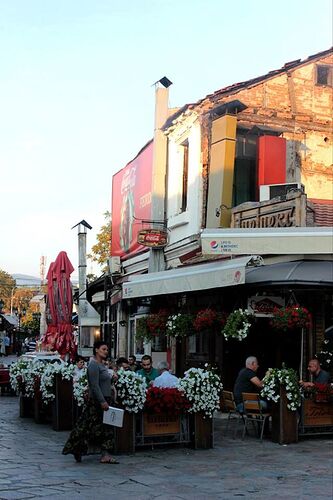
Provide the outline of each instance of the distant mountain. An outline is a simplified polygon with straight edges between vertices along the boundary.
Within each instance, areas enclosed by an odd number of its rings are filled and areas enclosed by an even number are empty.
[[[16,285],[19,286],[23,286],[27,287],[32,286],[30,287],[38,286],[38,288],[41,284],[41,279],[39,278],[28,275],[22,274],[11,274],[12,278],[16,281]]]

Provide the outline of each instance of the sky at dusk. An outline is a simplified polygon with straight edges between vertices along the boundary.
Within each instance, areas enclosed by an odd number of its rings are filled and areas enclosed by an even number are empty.
[[[232,2],[219,0],[0,0],[0,193],[1,225],[0,270],[39,276],[39,262],[42,255],[47,257],[47,268],[61,250],[66,251],[75,268],[73,276],[77,276],[77,231],[70,228],[84,218],[94,229],[87,234],[88,251],[95,242],[96,234],[103,223],[103,213],[111,208],[111,191],[112,175],[132,159],[153,134],[154,100],[153,83],[165,75],[174,83],[170,90],[170,107],[193,102],[224,86],[264,74],[294,59],[302,59],[332,46],[332,0],[236,0]]]

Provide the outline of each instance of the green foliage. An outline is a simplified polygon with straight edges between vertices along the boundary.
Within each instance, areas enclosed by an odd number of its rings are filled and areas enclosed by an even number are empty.
[[[153,339],[154,335],[153,334],[150,330],[147,323],[148,317],[146,316],[144,317],[138,318],[136,322],[136,331],[135,336],[137,340],[141,340],[145,342],[149,342]]]
[[[96,235],[97,243],[92,246],[91,251],[87,256],[92,262],[95,262],[101,266],[103,271],[106,271],[107,267],[106,263],[109,256],[110,256],[111,240],[111,214],[108,210],[104,214],[105,224],[101,227],[100,232]]]
[[[8,311],[10,310],[10,306],[11,296],[14,289],[15,289],[16,283],[15,281],[9,273],[0,269],[0,298],[4,303],[3,309]]]

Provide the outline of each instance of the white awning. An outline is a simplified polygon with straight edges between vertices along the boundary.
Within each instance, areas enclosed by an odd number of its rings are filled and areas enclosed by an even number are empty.
[[[187,292],[238,285],[245,283],[245,268],[250,263],[262,264],[262,260],[256,256],[250,256],[234,259],[222,260],[164,271],[135,276],[130,277],[128,282],[123,283],[123,299]]]
[[[248,253],[262,255],[269,254],[273,255],[280,254],[331,254],[333,251],[333,227],[289,227],[287,228],[264,228],[242,229],[206,229],[201,232],[202,250],[203,255],[243,255]]]

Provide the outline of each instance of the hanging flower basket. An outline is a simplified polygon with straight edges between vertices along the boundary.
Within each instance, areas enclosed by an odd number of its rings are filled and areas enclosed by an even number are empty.
[[[166,325],[168,317],[168,313],[166,309],[162,309],[157,312],[158,313],[150,314],[147,318],[147,325],[148,329],[152,335],[158,335],[165,334],[166,330]]]
[[[198,332],[209,329],[213,329],[224,326],[226,319],[226,314],[222,313],[210,308],[206,308],[199,311],[194,319],[193,324],[194,329]]]
[[[163,309],[155,313],[138,319],[136,325],[136,333],[135,335],[137,340],[142,340],[145,342],[149,342],[153,340],[153,338],[161,335],[166,333],[166,325],[168,317],[168,314],[166,310]]]
[[[274,315],[271,321],[271,326],[277,330],[285,331],[292,330],[296,328],[309,328],[311,325],[311,315],[307,309],[298,305],[293,306],[289,306],[280,308],[274,308],[273,313]]]
[[[222,330],[221,333],[226,340],[233,339],[240,341],[246,338],[249,332],[252,322],[255,316],[246,309],[237,309],[230,314],[227,319],[225,325]]]
[[[193,327],[193,317],[191,314],[183,313],[179,313],[169,316],[166,325],[166,334],[170,337],[178,338],[178,339],[192,335],[194,334]]]

